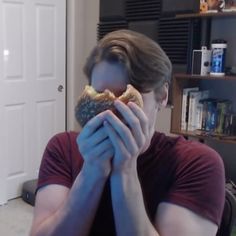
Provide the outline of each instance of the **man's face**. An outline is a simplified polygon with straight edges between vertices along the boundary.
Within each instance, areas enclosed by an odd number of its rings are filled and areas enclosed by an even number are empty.
[[[117,96],[120,96],[126,89],[127,84],[129,83],[128,78],[128,76],[125,68],[123,64],[117,63],[111,63],[104,61],[102,61],[95,66],[92,72],[91,80],[91,84],[94,89],[98,92],[102,92],[106,89],[108,89],[112,92]]]
[[[122,64],[116,63],[111,63],[104,61],[102,61],[95,66],[92,72],[91,84],[96,91],[101,92],[105,91],[105,89],[109,89],[112,92],[117,96],[120,96],[126,89],[127,85],[129,82],[128,76],[125,68]],[[155,126],[157,115],[158,106],[155,97],[153,90],[152,92],[141,94],[144,102],[143,110],[147,117],[149,121],[150,136],[147,141],[147,146],[148,146],[155,128]]]

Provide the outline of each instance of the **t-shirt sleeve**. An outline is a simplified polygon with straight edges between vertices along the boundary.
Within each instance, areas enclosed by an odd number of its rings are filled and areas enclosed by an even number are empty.
[[[67,133],[60,133],[51,138],[46,147],[43,155],[39,171],[38,180],[38,184],[36,192],[40,188],[47,185],[52,184],[57,184],[65,186],[69,188],[71,187],[72,183],[70,159],[70,140]]]
[[[180,156],[175,178],[175,180],[165,200],[170,202],[187,208],[199,215],[215,223],[219,226],[220,224],[224,206],[225,198],[225,177],[223,161],[217,152],[205,145],[196,143],[191,145],[191,143],[187,145],[177,145],[176,149],[176,153]]]

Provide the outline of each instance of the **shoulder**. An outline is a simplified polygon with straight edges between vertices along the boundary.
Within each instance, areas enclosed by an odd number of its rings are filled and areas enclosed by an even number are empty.
[[[76,142],[76,138],[78,134],[77,132],[70,131],[68,132],[63,132],[55,134],[48,142],[48,144],[47,144],[43,155],[42,164],[41,166],[45,168],[45,164],[46,162],[48,167],[48,163],[62,163],[64,162],[71,163],[76,155],[78,155],[78,150]]]
[[[69,150],[75,146],[76,142],[76,138],[78,134],[79,133],[72,131],[68,131],[70,132],[65,131],[65,132],[58,133],[51,137],[46,147],[46,151],[50,151],[65,152],[69,151]]]
[[[149,153],[153,154],[155,153],[160,154],[160,151],[162,154],[166,154],[172,151],[178,141],[181,137],[168,136],[163,133],[157,132],[155,132],[153,136],[149,147],[146,154]]]
[[[54,135],[49,141],[45,149],[41,162],[38,179],[38,188],[46,185],[53,184],[58,184],[70,187],[72,182],[71,178],[73,174],[72,171],[74,166],[79,168],[82,162],[82,158],[79,158],[78,150],[76,146],[76,138],[79,133],[73,132],[63,132]]]
[[[209,220],[219,225],[224,206],[225,186],[225,174],[223,161],[219,154],[212,148],[196,141],[188,141],[183,138],[179,138],[172,151],[175,162],[175,166],[174,179],[168,199],[172,202],[187,208]]]
[[[168,157],[169,162],[178,166],[182,164],[201,164],[206,167],[217,167],[221,169],[224,167],[222,158],[215,150],[208,146],[202,143],[195,141],[190,141],[181,136],[167,136],[162,133],[155,132],[151,141],[150,146],[146,154],[150,153],[154,154],[155,153],[164,158]]]
[[[77,139],[76,138],[78,134],[78,132],[72,131],[63,131],[65,132],[61,132],[56,134],[52,136],[48,143],[50,144],[63,143],[68,142],[72,142]]]
[[[223,161],[220,155],[214,149],[210,147],[205,144],[195,141],[190,141],[186,140],[182,137],[180,138],[179,138],[175,145],[173,149],[173,153],[179,163],[183,163],[182,162],[194,165],[194,166],[198,165],[199,167],[211,169],[216,168],[220,170],[220,171],[224,171],[224,166]]]

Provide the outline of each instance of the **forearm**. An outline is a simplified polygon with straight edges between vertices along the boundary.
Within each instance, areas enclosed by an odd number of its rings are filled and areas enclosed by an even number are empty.
[[[88,235],[102,194],[106,180],[105,177],[94,174],[90,174],[86,171],[82,170],[73,185],[69,193],[68,198],[64,202],[60,208],[52,215],[40,222],[32,235],[33,236],[61,236],[68,235],[72,236],[74,235],[78,236],[79,235],[83,236]]]
[[[115,219],[116,231],[118,236],[120,235],[125,236],[133,235],[138,236],[159,236],[159,235],[154,227],[151,223],[147,215],[144,204],[141,187],[137,175],[136,170],[131,173],[116,173],[111,175],[111,189],[113,210]]]

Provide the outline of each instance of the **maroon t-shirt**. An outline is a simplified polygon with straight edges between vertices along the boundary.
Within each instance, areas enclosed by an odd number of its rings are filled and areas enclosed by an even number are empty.
[[[203,144],[193,141],[188,141],[181,137],[168,137],[161,133],[156,132],[153,137],[150,146],[145,153],[139,156],[137,165],[140,182],[142,188],[144,201],[147,213],[151,221],[154,222],[156,210],[160,202],[168,202],[188,208],[197,214],[215,223],[219,226],[224,205],[225,193],[225,189],[224,166],[221,158],[214,150]],[[66,186],[70,188],[81,169],[83,164],[83,160],[76,143],[77,132],[66,132],[55,135],[49,142],[44,153],[40,168],[38,184],[38,189],[43,186],[51,184],[58,184]],[[109,181],[107,181],[102,197],[93,225],[90,235],[115,235],[115,230],[110,191]]]

